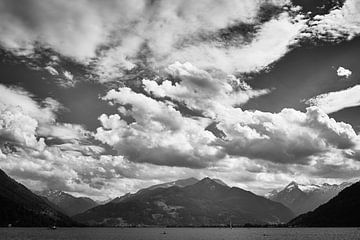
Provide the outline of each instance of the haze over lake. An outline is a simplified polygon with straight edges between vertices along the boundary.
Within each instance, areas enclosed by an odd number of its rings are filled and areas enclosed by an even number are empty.
[[[225,240],[313,240],[356,240],[360,239],[360,229],[354,228],[235,228],[231,229],[225,228],[60,228],[56,230],[49,230],[45,228],[0,228],[0,240],[45,240],[49,239],[56,240],[142,240],[161,240],[165,239],[172,240]]]

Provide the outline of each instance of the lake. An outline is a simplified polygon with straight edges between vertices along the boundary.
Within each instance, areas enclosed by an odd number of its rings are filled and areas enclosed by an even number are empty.
[[[0,239],[3,240],[143,240],[161,240],[165,239],[172,240],[236,240],[319,240],[356,240],[360,239],[360,228],[236,228],[232,229],[222,228],[59,228],[56,230],[51,230],[44,228],[0,228]]]

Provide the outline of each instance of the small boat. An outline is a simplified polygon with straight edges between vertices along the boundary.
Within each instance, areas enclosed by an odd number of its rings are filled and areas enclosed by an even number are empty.
[[[48,227],[50,228],[48,229],[55,230],[57,229],[55,225],[54,225],[50,227]]]

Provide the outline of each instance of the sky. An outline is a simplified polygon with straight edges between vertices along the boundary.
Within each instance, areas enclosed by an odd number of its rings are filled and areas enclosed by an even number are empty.
[[[0,168],[17,180],[34,190],[53,189],[101,200],[116,197],[154,184],[191,177],[202,178],[207,176],[221,179],[229,185],[243,188],[261,195],[282,187],[292,181],[307,184],[338,183],[357,180],[360,173],[360,73],[358,66],[360,58],[360,0],[354,0],[118,0],[101,1],[91,0],[61,1],[21,0],[0,0]]]

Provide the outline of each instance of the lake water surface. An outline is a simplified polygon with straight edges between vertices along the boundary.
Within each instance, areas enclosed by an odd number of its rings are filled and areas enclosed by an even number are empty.
[[[360,229],[356,228],[236,228],[232,229],[220,228],[59,228],[56,230],[51,230],[44,228],[0,228],[0,239],[3,240],[143,240],[161,240],[165,239],[174,240],[235,240],[360,240]]]

